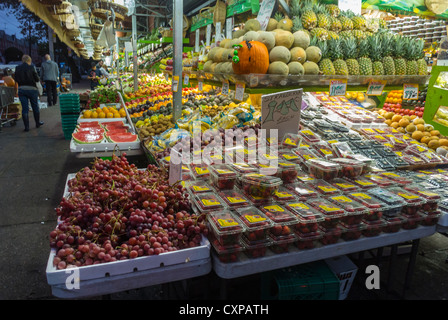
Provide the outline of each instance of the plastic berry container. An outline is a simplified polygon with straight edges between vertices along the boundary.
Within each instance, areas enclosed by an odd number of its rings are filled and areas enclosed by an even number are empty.
[[[277,254],[288,253],[290,247],[293,243],[297,241],[297,236],[293,233],[291,233],[287,235],[283,235],[277,236],[270,232],[268,236],[271,242],[269,249],[273,252]]]
[[[301,183],[296,183],[292,184],[284,185],[286,186],[284,187],[290,190],[298,197],[299,201],[304,201],[308,199],[315,198],[319,196],[319,194],[316,190],[309,186],[305,184]]]
[[[236,215],[245,226],[244,236],[250,241],[255,241],[262,240],[266,239],[267,233],[269,229],[273,226],[273,222],[264,214],[259,210],[255,207],[251,206],[250,207],[236,208]]]
[[[360,176],[364,173],[366,167],[364,163],[360,161],[353,159],[346,158],[342,158],[338,157],[340,158],[334,158],[330,160],[340,165],[341,167],[341,175],[342,177],[353,178]]]
[[[397,183],[383,176],[376,174],[367,174],[363,176],[378,186],[376,187],[387,188],[392,187],[397,185]]]
[[[377,187],[377,185],[373,182],[372,181],[362,177],[358,177],[350,180],[352,182],[356,185],[365,190],[368,189]]]
[[[437,211],[438,209],[439,203],[441,199],[441,195],[437,193],[429,191],[427,191],[423,188],[418,185],[414,184],[410,184],[412,185],[407,185],[403,187],[404,189],[422,197],[427,201],[422,206],[422,211],[424,212],[428,212]]]
[[[400,185],[405,185],[412,184],[414,181],[408,177],[401,175],[396,172],[382,172],[378,175],[384,176],[388,179],[393,181]]]
[[[231,169],[237,173],[239,175],[247,174],[250,173],[254,173],[258,170],[249,164],[242,162],[240,163],[231,163],[228,165],[230,169]]]
[[[367,227],[364,223],[358,223],[360,224],[351,225],[347,225],[343,224],[344,229],[342,233],[341,238],[345,241],[350,241],[359,239],[362,235],[362,231]]]
[[[326,196],[324,197],[340,194],[342,193],[341,190],[337,188],[328,182],[322,179],[317,179],[314,181],[306,183],[306,185],[311,187],[317,191],[321,196]]]
[[[206,181],[202,180],[195,180],[191,181],[187,181],[185,186],[188,191],[192,194],[194,195],[195,194],[211,192],[215,192],[215,191],[212,186],[209,185]]]
[[[264,257],[266,254],[268,247],[270,247],[272,243],[270,239],[271,238],[266,237],[265,239],[259,240],[250,240],[246,237],[243,235],[242,239],[242,243],[245,249],[244,252],[249,258],[253,258],[255,259],[257,258]]]
[[[371,221],[364,221],[366,228],[363,230],[362,231],[363,236],[367,237],[371,237],[378,236],[382,231],[382,230],[386,224],[386,223],[383,218],[379,220]]]
[[[218,193],[218,194],[222,200],[226,203],[229,208],[236,208],[248,206],[252,205],[252,203],[248,198],[243,195],[242,191],[236,188],[235,188],[231,190],[223,190],[219,192]]]
[[[336,227],[330,228],[321,227],[321,231],[323,232],[322,238],[320,238],[320,242],[324,245],[334,244],[340,240],[344,230],[341,226],[337,226]]]
[[[304,142],[311,144],[321,141],[321,138],[315,133],[309,129],[299,130],[299,135],[303,138]]]
[[[311,159],[306,162],[310,175],[316,178],[316,179],[331,180],[335,178],[340,177],[342,169],[340,165],[333,162],[323,160]]]
[[[285,148],[291,148],[291,149],[299,147],[300,140],[303,138],[301,136],[297,134],[288,133],[284,135],[284,136],[281,143],[281,146]]]
[[[361,190],[359,186],[356,185],[350,181],[342,178],[336,178],[332,180],[331,179],[330,184],[337,188],[343,192],[350,192],[357,191]]]
[[[319,227],[320,223],[325,220],[324,216],[316,209],[312,207],[308,204],[304,202],[291,202],[293,203],[288,203],[284,206],[297,217],[297,222],[294,226],[296,231],[303,235],[310,233],[317,232]]]
[[[396,216],[394,217],[384,217],[383,221],[384,220],[386,224],[383,227],[382,232],[387,233],[394,233],[399,231],[404,223],[405,223],[407,219],[405,217],[401,216]]]
[[[283,236],[288,235],[292,233],[293,226],[297,224],[297,217],[282,205],[273,203],[273,204],[262,206],[258,207],[273,223],[273,225],[269,231],[272,235],[279,236]]]
[[[406,204],[401,211],[409,215],[417,215],[420,210],[426,202],[426,200],[422,197],[403,188],[399,187],[395,187],[393,188],[389,188],[388,190],[396,195],[401,197],[402,198],[406,201]]]
[[[293,183],[297,181],[298,172],[300,171],[300,165],[287,161],[279,161],[277,165],[278,165],[276,176],[280,178],[283,182],[285,184]]]
[[[368,190],[368,194],[370,194],[377,198],[386,204],[386,206],[383,211],[383,216],[394,216],[400,213],[407,204],[405,200],[401,197],[393,193],[388,190],[381,188],[374,188]]]
[[[351,192],[346,194],[348,197],[353,199],[358,202],[366,208],[366,212],[364,214],[364,219],[368,221],[375,221],[381,219],[383,215],[384,210],[388,208],[388,205],[376,198],[370,194],[363,192]]]
[[[402,229],[409,230],[417,228],[421,223],[421,222],[424,218],[422,214],[419,213],[410,215],[405,213],[402,213],[401,216],[405,218],[406,218],[406,220],[402,225]]]
[[[302,162],[300,157],[298,155],[291,151],[286,152],[282,151],[280,151],[279,154],[279,161],[288,161],[294,163],[299,164]]]
[[[218,190],[230,190],[234,188],[236,180],[237,174],[226,165],[214,165],[210,167],[210,184],[214,186]]]
[[[297,177],[298,182],[302,182],[304,183],[313,181],[317,178],[315,178],[306,173],[302,171],[299,171]]]
[[[207,215],[207,223],[208,229],[212,232],[208,233],[210,238],[218,240],[219,243],[224,246],[234,245],[238,245],[245,228],[241,221],[229,210],[217,212],[212,212]]]
[[[298,198],[294,193],[293,191],[283,186],[280,186],[278,190],[274,192],[273,199],[275,201],[281,203],[289,202],[290,201],[294,201],[298,200]]]
[[[323,237],[323,233],[319,230],[318,231],[306,234],[296,233],[297,239],[295,243],[298,249],[301,250],[307,250],[316,248],[319,244],[319,240]]]
[[[439,220],[440,216],[442,215],[441,211],[437,210],[438,211],[424,211],[420,212],[422,219],[420,223],[421,225],[426,226],[432,226],[436,224]]]
[[[241,184],[243,191],[252,196],[264,198],[271,198],[274,193],[282,184],[282,180],[277,177],[260,174],[252,173],[242,175]]]
[[[182,181],[186,182],[187,181],[191,181],[195,179],[193,175],[189,172],[183,172],[181,173]]]
[[[194,199],[194,203],[200,212],[219,211],[226,209],[227,209],[226,205],[220,197],[213,192],[208,192],[206,193],[200,193],[195,195],[193,201]]]
[[[323,158],[313,149],[306,147],[301,147],[291,150],[302,159],[302,163],[306,163],[307,161],[312,159],[323,160]]]
[[[337,158],[341,156],[337,149],[333,150],[330,145],[330,144],[324,141],[320,141],[312,145],[313,147],[322,158],[327,159]]]
[[[251,205],[257,206],[269,204],[273,202],[273,197],[265,198],[267,197],[253,196],[245,192],[243,192],[243,195],[250,201]]]
[[[337,226],[347,214],[344,209],[326,199],[322,198],[315,198],[306,202],[309,204],[320,212],[321,212],[324,217],[324,221],[321,222],[320,225],[326,228],[333,228]]]
[[[359,224],[361,223],[368,209],[360,203],[352,199],[345,195],[339,195],[333,196],[327,199],[344,209],[347,215],[340,220],[345,224],[349,226]]]
[[[209,179],[210,173],[209,166],[207,165],[197,165],[191,164],[190,167],[190,169],[193,175],[196,180],[203,179]]]
[[[225,246],[220,243],[217,239],[212,239],[211,243],[215,252],[216,253],[219,260],[224,263],[230,263],[239,261],[239,254],[245,249],[242,244],[239,243]]]

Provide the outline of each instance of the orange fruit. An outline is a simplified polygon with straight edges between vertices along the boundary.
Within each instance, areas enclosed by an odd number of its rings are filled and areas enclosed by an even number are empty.
[[[91,118],[92,112],[91,110],[87,110],[85,111],[84,112],[83,117],[86,118]]]
[[[398,121],[400,127],[406,127],[410,124],[409,120],[403,117],[399,122]]]
[[[91,115],[91,118],[98,118],[98,114],[97,111],[93,111]]]
[[[428,144],[429,140],[430,142],[430,137],[424,136],[423,136],[420,141],[420,142],[424,144]]]
[[[440,143],[439,140],[431,140],[430,142],[429,140],[428,147],[435,150],[439,147],[440,147]]]
[[[413,123],[417,125],[420,124],[425,124],[425,121],[421,118],[415,118],[413,122]]]
[[[437,130],[433,130],[429,132],[431,133],[430,134],[433,136],[440,136],[440,132]]]
[[[411,133],[417,130],[416,126],[413,124],[408,124],[406,127],[406,131],[410,133]]]
[[[99,106],[96,110],[97,114],[98,113],[102,112],[102,110]]]
[[[411,136],[414,139],[418,141],[420,141],[423,137],[423,132],[416,130],[418,131],[414,131]]]
[[[121,118],[122,116],[117,112],[118,113],[113,113],[113,117],[116,118]]]
[[[388,120],[385,120],[385,123],[389,126],[390,126],[392,122],[390,119],[386,119]]]
[[[444,139],[439,139],[439,142],[441,146],[448,146],[448,139],[442,138]]]
[[[102,108],[102,111],[107,114],[109,111],[108,106],[107,108],[106,106]]]
[[[422,124],[417,124],[416,126],[417,130],[424,132],[425,130],[425,126]]]
[[[392,117],[391,121],[392,119],[392,122],[399,122],[402,118],[402,116],[397,114],[396,114]]]
[[[397,122],[392,122],[391,125],[391,127],[395,128],[395,129],[399,127],[399,123]]]
[[[102,110],[99,114],[98,112],[98,118],[105,118],[106,116],[106,115]]]
[[[114,113],[110,112],[108,113],[107,114],[107,118],[114,118]]]

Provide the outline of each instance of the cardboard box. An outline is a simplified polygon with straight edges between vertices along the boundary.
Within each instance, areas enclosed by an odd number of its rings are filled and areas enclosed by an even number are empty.
[[[347,297],[354,279],[356,275],[358,268],[348,257],[344,255],[345,256],[341,256],[333,258],[325,259],[325,261],[330,268],[338,278],[340,281],[340,289],[339,300],[343,300]]]

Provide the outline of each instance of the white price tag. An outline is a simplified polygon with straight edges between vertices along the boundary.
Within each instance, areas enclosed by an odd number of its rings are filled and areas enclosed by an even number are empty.
[[[383,91],[387,81],[385,80],[378,80],[376,81],[372,80],[371,82],[370,80],[366,93],[366,95],[371,96],[378,96],[382,95]]]
[[[189,84],[189,75],[187,74],[185,74],[184,79],[184,84],[187,85]]]
[[[221,22],[216,22],[215,31],[215,43],[218,43],[216,42],[221,41]]]
[[[419,85],[417,84],[404,84],[403,87],[403,98],[406,99],[413,100],[417,100],[418,98]]]
[[[231,17],[226,19],[226,38],[228,39],[232,39],[233,25],[233,17]]]
[[[167,73],[165,73],[165,80],[168,81],[169,79],[169,74]]]
[[[172,83],[172,90],[173,92],[177,92],[178,91],[179,81],[179,76],[173,76]]]
[[[200,80],[198,82],[198,89],[199,91],[203,91],[203,82],[204,81]]]
[[[244,98],[245,84],[246,83],[238,82],[235,85],[235,100],[242,101],[243,101]]]
[[[195,36],[195,52],[199,52],[200,50],[200,45],[199,47],[200,43],[199,44],[200,40],[200,29],[196,29]]]
[[[229,93],[229,82],[227,81],[223,81],[222,84],[222,89],[221,94],[226,95],[230,94]]]
[[[206,31],[206,46],[210,46],[211,34],[211,26],[212,26],[210,23],[208,26],[207,24]]]
[[[333,79],[335,80],[330,80],[329,91],[329,95],[332,96],[345,96],[346,92],[347,84],[347,80],[345,79]]]

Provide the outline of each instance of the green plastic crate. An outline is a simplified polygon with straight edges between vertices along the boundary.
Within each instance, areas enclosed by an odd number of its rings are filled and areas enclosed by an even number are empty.
[[[314,262],[264,273],[261,278],[261,298],[267,300],[339,300],[340,284],[339,280],[323,260]]]

